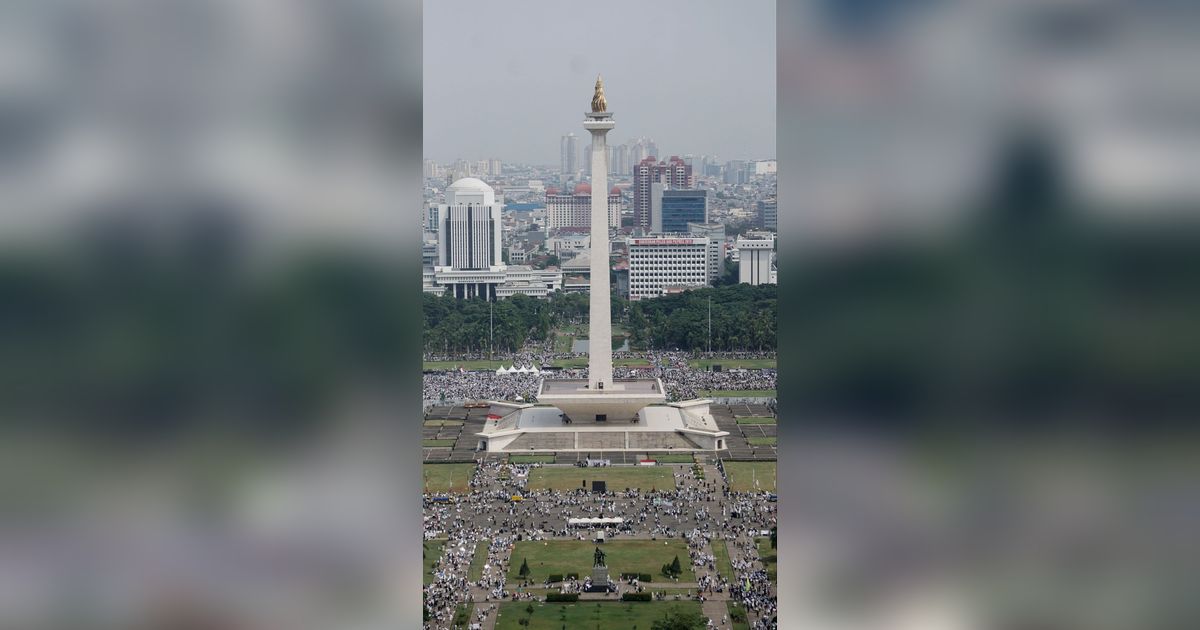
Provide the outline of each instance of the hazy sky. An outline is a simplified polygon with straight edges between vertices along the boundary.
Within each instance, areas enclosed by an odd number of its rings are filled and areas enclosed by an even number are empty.
[[[776,73],[775,0],[700,2],[692,0],[514,0],[426,0],[424,7],[424,155],[435,160],[498,158],[511,161],[558,165],[560,136],[573,131],[580,139],[580,150],[590,141],[581,121],[589,105],[597,72],[604,76],[606,96],[617,127],[607,135],[611,145],[644,135],[654,139],[664,155],[715,154],[722,160],[775,157]]]

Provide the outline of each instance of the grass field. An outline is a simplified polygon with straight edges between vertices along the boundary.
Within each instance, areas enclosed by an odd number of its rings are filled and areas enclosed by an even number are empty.
[[[728,477],[731,490],[737,492],[748,492],[755,491],[754,483],[756,479],[759,491],[776,492],[776,462],[772,461],[765,462],[724,462],[724,468]]]
[[[762,424],[769,425],[777,424],[776,418],[772,417],[744,417],[735,419],[737,424],[758,425]]]
[[[424,484],[427,492],[435,493],[454,492],[466,492],[470,481],[476,468],[474,463],[455,463],[453,464],[427,464],[423,465]]]
[[[641,490],[672,490],[676,487],[672,467],[657,466],[653,467],[645,466],[582,468],[571,466],[563,467],[547,467],[537,468],[530,471],[528,485],[530,489],[572,490],[581,487],[581,481],[586,479],[589,490],[594,479],[606,481],[608,489],[621,492],[626,488],[637,488]]]
[[[454,370],[460,368],[468,370],[481,370],[485,369],[494,370],[502,366],[509,367],[509,363],[496,360],[465,360],[461,361],[427,361],[423,362],[423,370]]]
[[[734,601],[727,601],[727,609],[729,613],[730,620],[733,630],[750,630],[748,619],[745,609],[738,603]],[[740,621],[734,621],[735,616]]]
[[[436,420],[428,420],[424,421],[424,426],[435,427],[460,426],[464,424],[463,421],[455,420],[443,420],[440,419]]]
[[[647,458],[653,459],[661,463],[667,464],[674,463],[694,463],[695,459],[693,455],[680,453],[668,453],[666,454],[649,454]]]
[[[481,579],[482,575],[483,567],[487,560],[488,555],[489,541],[483,540],[477,541],[476,546],[468,572],[468,579],[473,582]]]
[[[777,570],[777,550],[770,548],[770,537],[756,537],[756,541],[759,555],[765,567],[772,584],[776,582]]]
[[[698,359],[698,360],[688,360],[689,367],[706,369],[715,364],[721,365],[723,370],[732,369],[758,369],[769,368],[773,369],[777,367],[776,359]]]
[[[423,542],[423,584],[429,584],[433,582],[433,576],[431,572],[436,562],[440,559],[444,545],[446,541],[443,539],[436,539]]]
[[[777,397],[777,390],[708,390],[700,393],[704,397],[727,398],[773,398]]]
[[[422,441],[422,447],[452,447],[455,443],[455,439],[426,439]]]
[[[761,446],[775,446],[777,443],[777,438],[773,436],[768,437],[748,437],[747,442],[752,445]]]
[[[716,568],[719,574],[724,577],[731,580],[734,578],[734,574],[728,553],[728,549],[725,540],[717,539],[710,542],[713,553]]]
[[[555,459],[554,454],[544,454],[538,455],[509,455],[509,462],[515,464],[549,463],[553,463]]]
[[[509,580],[519,580],[518,571],[523,561],[527,561],[531,571],[529,579],[535,583],[542,583],[551,574],[578,573],[581,577],[590,574],[593,564],[595,544],[589,541],[554,540],[550,541],[529,541],[517,542],[512,552],[508,574]],[[696,578],[690,564],[686,543],[680,539],[664,540],[615,540],[604,544],[602,548],[606,555],[606,562],[611,576],[616,577],[623,573],[635,572],[652,574],[656,582],[671,581],[661,573],[662,565],[672,562],[675,557],[679,557],[683,571],[679,578],[679,582],[694,582]]]
[[[496,630],[559,630],[564,627],[579,630],[629,628],[650,629],[655,621],[661,618],[674,606],[687,610],[701,612],[701,603],[692,601],[668,602],[580,602],[576,604],[517,601],[500,604]],[[522,626],[519,621],[529,618],[529,626]],[[532,615],[526,612],[531,605],[533,609]]]

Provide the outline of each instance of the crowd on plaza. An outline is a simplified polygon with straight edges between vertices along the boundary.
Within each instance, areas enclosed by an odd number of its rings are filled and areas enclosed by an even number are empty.
[[[772,369],[736,369],[717,372],[688,366],[688,361],[694,359],[755,359],[772,358],[775,353],[700,353],[651,351],[647,352],[614,352],[614,359],[634,359],[645,362],[646,367],[614,366],[613,373],[615,378],[657,377],[662,379],[670,402],[701,397],[702,392],[713,390],[776,390],[776,371]],[[540,379],[586,379],[587,368],[546,369],[541,374],[497,374],[491,370],[470,371],[451,369],[426,373],[423,379],[423,399],[429,404],[444,402],[451,403],[472,400],[532,401],[536,396]],[[586,359],[586,354],[527,351],[505,355],[497,360],[519,367],[549,367],[555,359]],[[427,360],[467,361],[475,358],[460,356],[449,358],[428,355]]]
[[[732,493],[717,480],[698,477],[692,469],[678,466],[674,472],[676,488],[629,489],[599,494],[583,491],[529,490],[529,472],[540,465],[503,464],[496,462],[480,462],[469,485],[470,490],[450,503],[425,502],[424,519],[425,539],[445,539],[443,558],[433,568],[433,582],[425,587],[425,605],[430,614],[426,628],[448,628],[458,604],[475,602],[478,595],[484,603],[517,599],[536,599],[530,588],[555,588],[562,592],[582,592],[588,587],[588,577],[580,570],[580,578],[553,585],[525,580],[509,581],[512,545],[519,541],[564,540],[589,540],[592,530],[572,528],[568,519],[590,516],[623,517],[622,525],[606,529],[606,539],[683,539],[687,545],[689,563],[696,569],[695,598],[702,600],[716,593],[728,593],[740,601],[758,617],[754,629],[772,628],[775,600],[767,575],[750,559],[732,562],[736,577],[732,580],[719,576],[711,546],[728,542],[746,558],[755,558],[754,537],[775,524],[775,504],[767,501],[765,493]],[[617,581],[613,599],[628,591],[655,593],[657,600],[665,597],[659,587],[630,580]],[[469,580],[468,573],[477,545],[487,545],[487,557],[478,580]],[[520,503],[509,500],[515,493],[525,497]]]

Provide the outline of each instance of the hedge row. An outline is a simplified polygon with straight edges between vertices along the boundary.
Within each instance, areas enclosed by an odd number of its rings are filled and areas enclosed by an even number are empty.
[[[563,581],[563,574],[551,574],[547,577],[549,582],[554,583]]]
[[[580,576],[576,573],[572,572],[573,573],[567,573],[565,577],[569,580],[578,580]]]
[[[546,602],[578,602],[579,598],[579,593],[548,593],[546,596]]]
[[[622,593],[621,601],[649,602],[652,601],[652,593],[648,592],[635,593],[631,592]]]

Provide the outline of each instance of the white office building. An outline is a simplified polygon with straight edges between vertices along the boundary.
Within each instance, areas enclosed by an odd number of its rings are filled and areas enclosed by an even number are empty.
[[[628,239],[629,253],[629,299],[633,301],[660,296],[673,289],[703,287],[709,285],[710,238],[704,237],[688,237],[667,236],[632,238]]]
[[[753,285],[772,284],[776,283],[776,275],[773,270],[773,263],[775,244],[774,238],[764,237],[758,238],[739,238],[735,244],[738,251],[739,277],[739,282]]]

